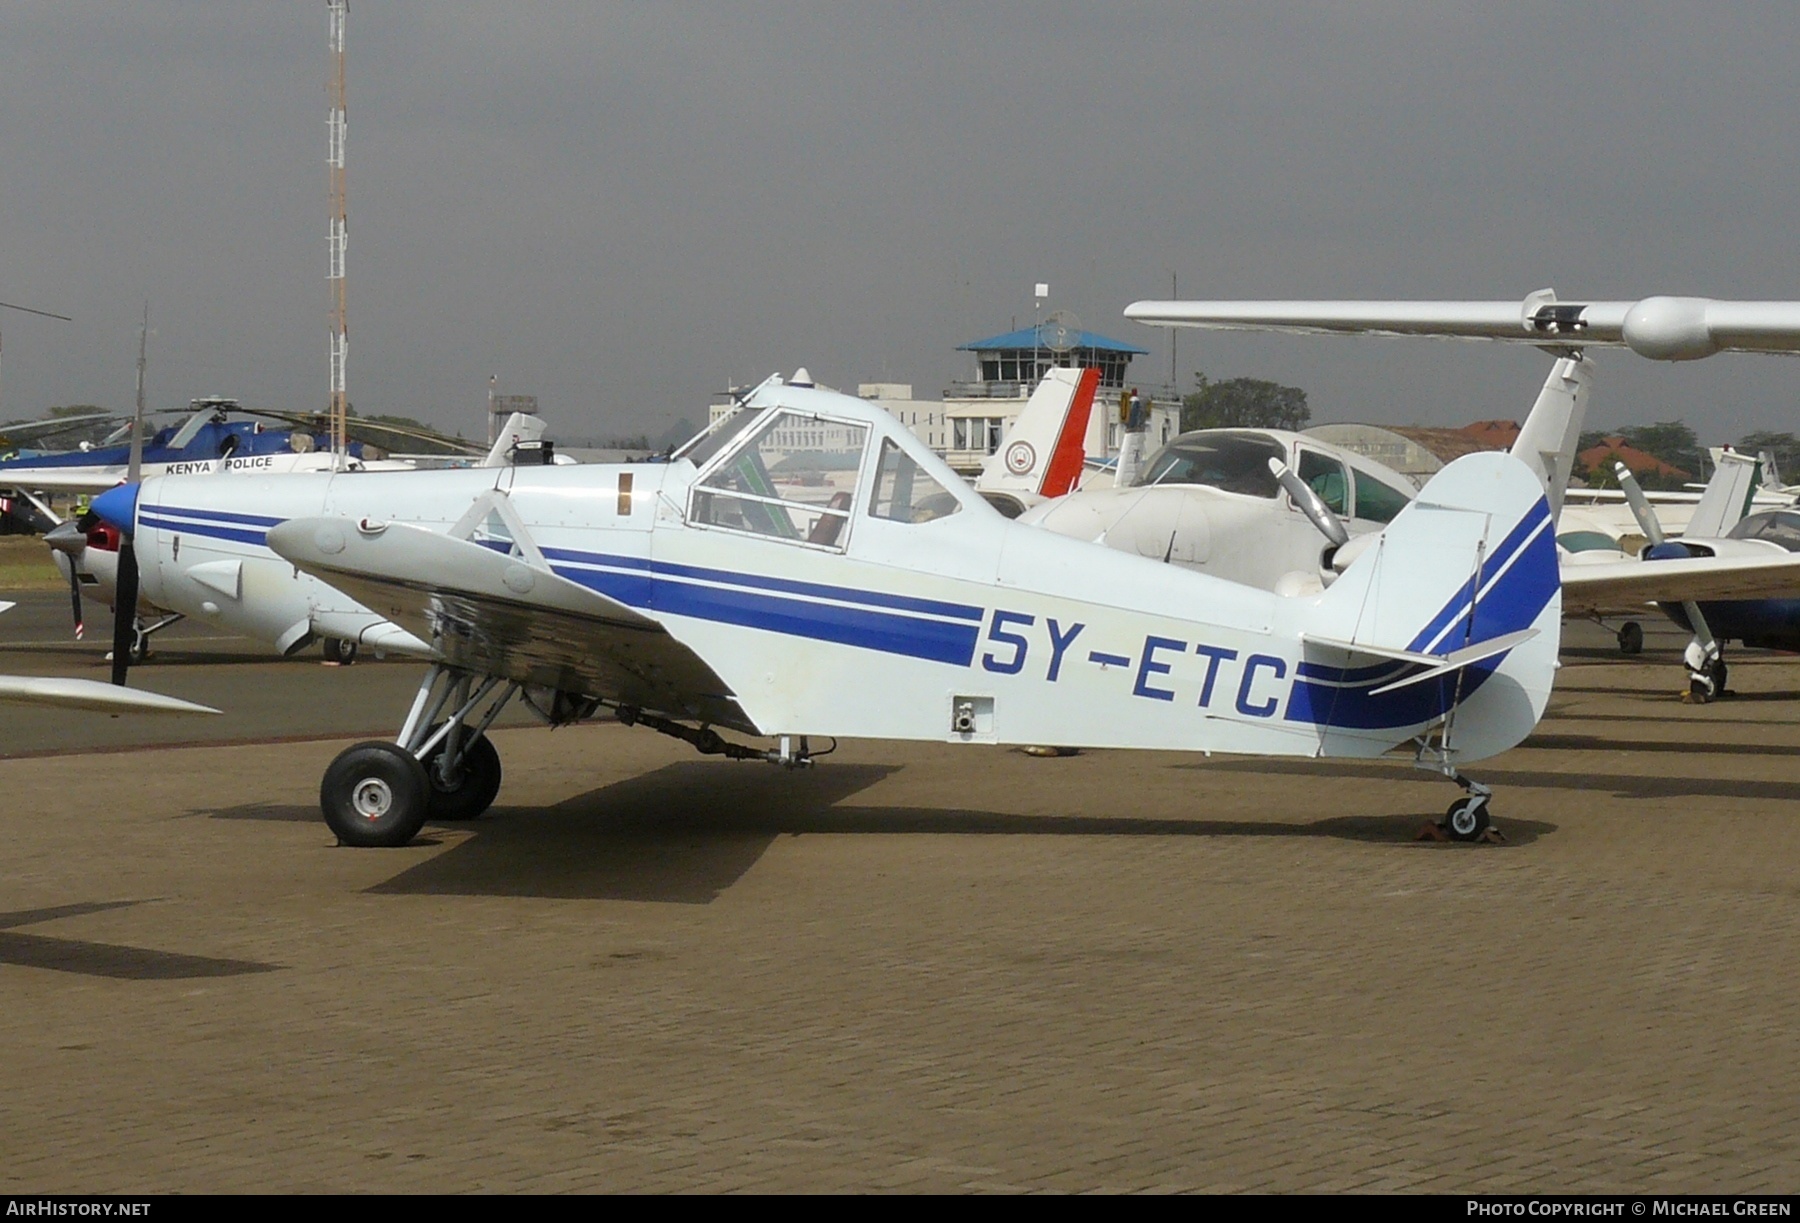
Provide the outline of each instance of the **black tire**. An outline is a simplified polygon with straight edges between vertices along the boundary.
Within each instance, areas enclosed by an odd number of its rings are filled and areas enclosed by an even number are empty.
[[[357,643],[341,639],[326,638],[323,643],[323,652],[326,660],[344,665],[354,664],[358,651]]]
[[[1642,625],[1635,621],[1626,621],[1617,632],[1618,647],[1621,653],[1628,656],[1640,654],[1643,648],[1644,636]]]
[[[399,847],[411,842],[427,819],[431,788],[422,764],[409,753],[390,742],[374,741],[358,744],[342,752],[328,768],[321,783],[320,798],[323,816],[342,844],[359,847]]]
[[[1713,664],[1709,672],[1714,682],[1714,695],[1721,698],[1728,695],[1726,686],[1728,675],[1728,666],[1721,656]]]
[[[1491,824],[1487,801],[1473,798],[1462,798],[1451,804],[1446,811],[1443,827],[1452,840],[1468,842],[1479,841]]]
[[[445,745],[441,743],[422,761],[428,784],[428,819],[452,821],[476,819],[492,805],[502,783],[502,766],[497,750],[483,734],[465,747],[459,776],[448,786],[440,779],[436,765]]]

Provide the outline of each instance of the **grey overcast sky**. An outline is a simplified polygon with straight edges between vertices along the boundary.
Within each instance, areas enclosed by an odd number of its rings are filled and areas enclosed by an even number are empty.
[[[1087,327],[1149,348],[1132,372],[1145,385],[1169,379],[1169,334],[1122,320],[1128,301],[1167,295],[1172,273],[1187,297],[1517,297],[1548,284],[1567,297],[1681,294],[1800,299],[1795,118],[1800,114],[1800,4],[1337,2],[1329,3],[602,3],[358,0],[348,20],[350,391],[360,411],[404,413],[477,434],[490,372],[507,392],[534,393],[564,435],[658,430],[681,415],[698,421],[713,390],[804,364],[828,383],[912,382],[921,398],[972,372],[957,344],[1030,322],[1034,281]],[[326,4],[169,1],[10,0],[0,15],[0,299],[74,316],[69,324],[1,311],[0,420],[71,402],[129,405],[141,301],[152,306],[151,406],[171,407],[213,392],[276,408],[326,403]],[[1547,364],[1535,350],[1428,341],[1203,336],[1180,336],[1179,375],[1260,376],[1306,388],[1317,419],[1443,424],[1524,413]],[[1759,428],[1799,430],[1800,360],[1727,355],[1680,367],[1604,352],[1593,417],[1608,424],[1684,417],[1711,441]]]

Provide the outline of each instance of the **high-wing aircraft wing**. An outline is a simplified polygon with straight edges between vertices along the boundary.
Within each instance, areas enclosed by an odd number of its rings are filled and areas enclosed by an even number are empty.
[[[59,707],[113,714],[131,712],[197,715],[218,714],[220,710],[155,693],[127,688],[93,680],[53,677],[0,676],[0,703]]]
[[[163,695],[92,680],[57,677],[0,676],[0,703],[39,706],[50,706],[107,713],[144,712],[171,714],[219,714],[219,710]],[[14,607],[13,602],[0,601],[0,615]]]
[[[1625,347],[1647,358],[1672,361],[1700,359],[1722,351],[1800,353],[1800,301],[1734,301],[1692,297],[1654,296],[1635,301],[1561,301],[1547,288],[1517,301],[1413,301],[1399,300],[1139,301],[1125,308],[1125,317],[1149,324],[1227,330],[1415,336],[1517,342],[1560,347]]]
[[[1800,554],[1772,554],[1765,556],[1713,556],[1647,561],[1624,559],[1587,560],[1595,554],[1583,553],[1565,558],[1561,568],[1565,614],[1584,615],[1651,603],[1701,602],[1790,597],[1800,590]]]
[[[280,556],[436,646],[450,665],[558,690],[619,692],[625,704],[755,733],[725,683],[699,657],[668,634],[661,624],[602,594],[554,573],[542,554],[528,542],[517,557],[478,543],[406,524],[374,524],[334,518],[294,519],[268,530],[267,545]]]

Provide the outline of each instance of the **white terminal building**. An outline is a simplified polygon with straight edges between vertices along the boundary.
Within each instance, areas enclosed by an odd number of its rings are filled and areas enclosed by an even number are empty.
[[[1128,379],[1129,361],[1147,351],[1088,331],[1060,332],[1045,323],[958,346],[974,355],[976,378],[950,384],[939,400],[915,399],[910,383],[860,383],[855,394],[882,407],[962,474],[978,475],[984,460],[993,453],[1043,376],[1053,366],[1099,369],[1100,379],[1087,440],[1089,456],[1116,457],[1122,434],[1120,402],[1134,387]],[[1148,407],[1148,446],[1152,450],[1179,432],[1180,403],[1171,390],[1140,391]],[[710,407],[710,418],[715,421],[736,405],[728,395]],[[1047,341],[1054,335],[1058,342],[1054,349]]]

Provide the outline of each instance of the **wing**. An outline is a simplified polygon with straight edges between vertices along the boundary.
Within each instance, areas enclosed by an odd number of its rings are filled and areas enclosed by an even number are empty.
[[[0,486],[17,486],[45,492],[103,492],[125,482],[122,470],[109,473],[93,469],[39,468],[20,467],[11,469],[0,469]]]
[[[1767,556],[1731,556],[1643,561],[1631,559],[1562,562],[1561,573],[1565,613],[1578,615],[1657,602],[1711,601],[1790,597],[1800,594],[1800,554],[1771,554]]]
[[[0,676],[0,703],[61,707],[114,714],[132,712],[197,715],[202,714],[219,714],[219,710],[155,693],[132,689],[92,680],[68,678]]]
[[[268,531],[268,546],[280,556],[429,642],[452,665],[525,683],[614,700],[663,714],[758,733],[728,688],[707,663],[650,617],[559,575],[533,559],[511,556],[474,542],[403,524],[360,524],[341,518],[293,519]]]
[[[1139,301],[1126,308],[1125,317],[1150,324],[1228,330],[1420,336],[1529,343],[1538,345],[1628,347],[1642,356],[1661,360],[1692,360],[1723,351],[1800,352],[1800,302],[1723,300],[1661,296],[1632,301],[1562,302],[1545,289],[1518,301]]]

